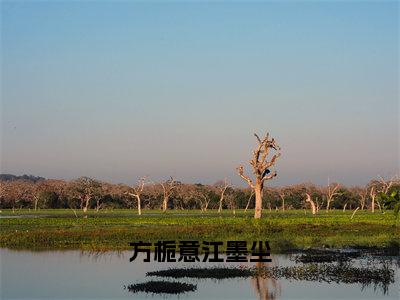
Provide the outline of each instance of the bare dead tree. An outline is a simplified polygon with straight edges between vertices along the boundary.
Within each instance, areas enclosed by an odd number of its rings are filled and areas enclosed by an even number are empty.
[[[323,204],[319,204],[318,199],[318,197],[315,198],[316,209],[316,213],[318,213],[320,209],[320,205],[321,205]]]
[[[378,206],[380,210],[382,209],[379,201],[379,197],[377,197],[379,193],[383,193],[387,194],[392,186],[396,183],[397,177],[397,176],[392,177],[391,179],[386,181],[383,177],[379,176],[378,175],[379,180],[371,180],[366,189],[368,192],[371,199],[371,212],[374,213],[376,204]]]
[[[278,189],[278,194],[281,199],[282,203],[282,211],[285,211],[285,200],[286,192],[285,187]]]
[[[230,193],[228,193],[225,197],[228,209],[232,210],[234,217],[236,214],[236,200],[234,194]]]
[[[312,214],[315,215],[317,211],[316,208],[316,206],[314,202],[311,198],[310,194],[306,193],[307,198],[306,201],[306,202],[310,203],[311,207]]]
[[[375,209],[375,205],[376,193],[377,195],[375,186],[372,186],[370,189],[371,205],[371,212],[374,213]]]
[[[209,191],[207,188],[201,185],[197,185],[195,188],[194,192],[194,196],[198,201],[200,205],[200,208],[202,212],[206,212],[208,208],[211,198]]]
[[[387,194],[394,183],[396,181],[397,177],[398,176],[393,176],[391,179],[386,181],[382,176],[379,176],[380,183],[382,184],[381,192],[384,192],[382,193]]]
[[[360,210],[364,210],[364,209],[368,195],[368,187],[353,187],[352,190],[354,194],[358,195],[359,199],[359,202]]]
[[[166,211],[168,207],[168,203],[171,196],[173,192],[176,187],[176,183],[175,179],[171,176],[169,180],[167,180],[159,184],[162,186],[163,192],[163,196],[162,209],[164,213]]]
[[[277,159],[281,156],[280,147],[278,146],[273,138],[269,139],[269,134],[268,132],[264,139],[260,139],[260,137],[256,134],[254,134],[257,139],[258,143],[258,147],[253,151],[253,159],[249,162],[253,169],[253,173],[255,176],[255,183],[249,177],[244,174],[244,170],[243,166],[239,166],[237,169],[239,176],[248,183],[249,186],[254,190],[255,196],[255,213],[254,218],[261,218],[262,214],[262,197],[264,185],[264,182],[273,178],[278,175],[276,171],[271,172],[269,168],[274,167]],[[268,159],[270,149],[274,149],[276,152],[269,161]]]
[[[147,177],[141,177],[138,182],[138,185],[132,188],[133,192],[129,192],[128,194],[133,197],[137,199],[138,209],[138,215],[141,215],[141,195],[144,189],[144,185],[145,187]]]
[[[220,193],[220,197],[219,204],[218,212],[221,213],[222,209],[222,207],[224,199],[225,193],[228,187],[230,186],[226,178],[225,177],[224,181],[221,181],[216,184],[216,186]]]
[[[337,190],[339,189],[340,185],[336,183],[331,186],[328,179],[328,185],[326,190],[326,194],[327,200],[326,210],[329,211],[331,202],[332,202],[334,197],[340,194]]]

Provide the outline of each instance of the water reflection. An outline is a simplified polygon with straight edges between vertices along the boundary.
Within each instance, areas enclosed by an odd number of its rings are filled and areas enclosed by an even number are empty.
[[[281,287],[278,280],[271,277],[261,275],[263,271],[268,265],[262,262],[257,262],[256,265],[258,271],[258,275],[252,278],[251,280],[255,290],[258,296],[258,299],[263,300],[271,300],[278,299],[281,294]]]
[[[1,299],[45,299],[81,299],[96,298],[111,299],[132,298],[132,294],[122,287],[132,284],[147,282],[153,280],[146,273],[164,269],[190,267],[209,268],[219,265],[211,263],[144,263],[141,257],[133,263],[129,263],[130,251],[107,252],[97,251],[51,251],[43,252],[15,251],[0,249],[1,261]],[[287,277],[267,276],[261,272],[255,277],[232,278],[220,280],[188,278],[169,279],[163,278],[163,280],[183,282],[196,285],[198,290],[184,296],[191,299],[296,299],[300,298],[315,299],[317,295],[328,295],[332,298],[399,299],[399,270],[398,265],[394,263],[389,266],[395,271],[394,283],[387,285],[387,294],[382,293],[381,289],[375,290],[374,285],[364,286],[359,283],[345,283],[302,280],[291,279]],[[288,267],[295,266],[302,269],[305,265],[297,264],[288,257],[281,255],[272,255],[273,263],[242,264],[228,263],[221,266],[238,268],[241,266],[245,268],[253,268],[257,270]],[[135,299],[148,299],[149,296],[144,293],[134,294]],[[378,269],[381,264],[375,260],[370,266]],[[164,299],[164,295],[152,295],[151,299]],[[361,266],[365,262],[356,260],[355,265]],[[176,296],[168,296],[170,300]]]

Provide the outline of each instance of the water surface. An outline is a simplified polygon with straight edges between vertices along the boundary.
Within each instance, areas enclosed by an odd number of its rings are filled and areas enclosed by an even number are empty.
[[[155,262],[145,263],[142,256],[130,264],[129,259],[132,255],[132,251],[116,252],[110,252],[99,254],[77,251],[57,251],[37,252],[0,249],[1,269],[1,299],[323,299],[399,299],[399,267],[391,265],[395,270],[395,283],[389,286],[388,293],[384,294],[379,288],[375,290],[373,285],[364,287],[359,284],[344,284],[288,280],[284,279],[275,280],[266,278],[251,278],[229,279],[219,281],[208,279],[197,280],[184,278],[177,281],[197,284],[197,291],[178,295],[158,295],[141,293],[133,294],[124,289],[125,285],[160,279],[156,277],[146,277],[146,272],[175,267],[191,267],[195,266],[210,267],[217,264],[206,262],[196,263],[165,263]],[[272,255],[273,262],[267,265],[272,266],[283,266],[296,264],[284,255]],[[226,263],[222,266],[251,266],[251,263]],[[173,280],[164,277],[163,280]]]

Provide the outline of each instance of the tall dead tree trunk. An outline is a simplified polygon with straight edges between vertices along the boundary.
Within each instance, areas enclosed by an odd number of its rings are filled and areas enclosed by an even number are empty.
[[[132,188],[133,189],[133,193],[127,193],[131,196],[135,198],[136,198],[137,202],[138,211],[138,215],[140,215],[142,214],[141,209],[141,195],[144,189],[144,187],[146,183],[146,177],[143,177],[139,179],[138,184],[137,186]]]
[[[171,175],[170,179],[162,183],[160,183],[163,189],[163,200],[162,209],[165,213],[168,208],[168,203],[172,193],[176,186],[175,184],[176,182],[172,176]]]
[[[329,211],[331,202],[333,201],[334,196],[341,194],[337,192],[337,191],[340,186],[341,185],[337,184],[334,186],[332,188],[328,180],[327,192],[326,193],[327,199],[327,203],[326,210]]]
[[[371,204],[371,212],[374,213],[375,207],[375,203],[376,191],[374,186],[372,186],[370,190]]]
[[[225,194],[226,191],[229,186],[226,177],[223,182],[218,186],[216,187],[219,189],[220,193],[220,199],[219,204],[218,213],[221,213]]]
[[[306,196],[307,196],[306,202],[310,203],[311,207],[312,214],[315,215],[317,211],[316,209],[316,205],[315,205],[314,201],[312,201],[311,197],[307,192]]]
[[[83,211],[85,213],[87,213],[91,198],[91,195],[89,194],[87,195],[85,195],[84,200],[85,206],[84,204]]]
[[[253,182],[248,176],[244,175],[244,170],[243,166],[239,166],[237,169],[239,176],[247,182],[250,187],[254,190],[255,196],[255,213],[254,218],[261,218],[262,214],[262,197],[264,185],[264,182],[273,178],[277,175],[276,171],[271,172],[270,168],[275,166],[276,160],[280,157],[281,153],[279,153],[280,147],[276,143],[274,139],[269,139],[269,135],[268,132],[264,139],[260,139],[258,135],[254,134],[257,139],[258,143],[258,147],[253,151],[253,159],[249,162],[253,169],[253,173],[255,176],[255,181]],[[269,161],[268,159],[268,155],[272,147],[276,152]]]

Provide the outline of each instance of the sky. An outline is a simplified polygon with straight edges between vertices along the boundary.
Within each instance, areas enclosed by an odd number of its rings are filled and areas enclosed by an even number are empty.
[[[366,2],[362,1],[256,2],[224,1],[213,2],[65,1],[1,1],[1,137],[0,141],[1,173],[30,174],[51,178],[72,179],[83,175],[111,182],[134,184],[140,176],[148,176],[155,181],[166,179],[171,175],[184,182],[209,184],[226,177],[234,185],[246,185],[235,172],[237,165],[244,164],[251,175],[248,163],[256,143],[253,133],[263,134],[270,132],[282,149],[282,155],[276,165],[278,176],[267,184],[283,185],[310,181],[320,185],[335,181],[348,185],[364,184],[378,176],[392,176],[399,171],[399,1]]]

